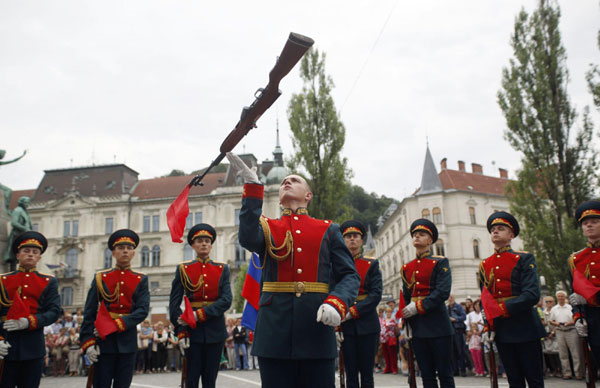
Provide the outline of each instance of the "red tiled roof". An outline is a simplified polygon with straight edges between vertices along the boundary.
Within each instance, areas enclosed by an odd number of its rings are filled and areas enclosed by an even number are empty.
[[[179,176],[155,178],[151,179],[140,180],[133,193],[133,196],[142,199],[173,198],[177,196],[192,179],[195,175],[187,175],[183,176]],[[190,196],[199,195],[205,195],[210,193],[217,187],[223,185],[226,173],[210,173],[203,178],[204,186],[194,186],[190,191]]]
[[[444,190],[448,190],[453,189],[463,191],[470,191],[480,193],[490,194],[503,196],[505,193],[505,189],[506,185],[510,180],[502,178],[453,170],[445,169],[438,174]]]
[[[27,190],[14,190],[11,195],[9,207],[12,210],[16,208],[20,197],[25,196],[32,197],[36,190],[34,189],[29,189]]]

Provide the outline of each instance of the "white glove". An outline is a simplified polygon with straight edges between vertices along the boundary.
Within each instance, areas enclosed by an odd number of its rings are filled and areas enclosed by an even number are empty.
[[[93,334],[94,336],[99,338],[100,336],[99,332],[98,332],[97,328],[94,327],[93,332]]]
[[[405,320],[413,316],[417,315],[418,311],[417,310],[416,304],[415,302],[411,302],[406,306],[402,309],[402,316]]]
[[[575,324],[575,328],[577,332],[577,334],[581,337],[587,337],[588,335],[588,327],[587,323],[585,319],[578,319],[576,323]]]
[[[350,312],[348,312],[342,321],[343,322],[345,322],[354,318],[352,316],[350,313]]]
[[[572,293],[568,298],[569,302],[572,306],[583,305],[587,304],[587,300],[581,295],[576,293]]]
[[[12,331],[23,330],[27,329],[29,326],[29,321],[27,318],[23,317],[16,320],[8,320],[4,323],[3,328],[8,331]]]
[[[495,337],[495,332],[493,331],[487,331],[482,334],[482,340],[484,343],[489,345],[490,343],[494,341]]]
[[[187,350],[190,346],[189,338],[187,337],[186,337],[179,340],[178,344],[181,355],[184,356],[185,354],[186,348]]]
[[[100,354],[100,352],[96,345],[92,346],[91,346],[86,350],[86,354],[88,358],[88,360],[92,363],[96,363]]]
[[[177,323],[180,325],[185,326],[189,326],[189,325],[181,316],[177,318]],[[194,318],[197,322],[198,321],[198,317],[196,312],[195,309],[193,312]]]
[[[7,354],[8,356],[9,349],[11,346],[6,340],[2,340],[1,342],[0,340],[0,359],[3,359]]]
[[[255,168],[251,169],[235,154],[229,151],[226,155],[232,167],[239,172],[241,176],[244,183],[260,183]]]
[[[338,346],[341,346],[341,343],[344,342],[344,337],[343,332],[339,331],[338,331],[334,334],[336,334],[336,341]]]
[[[337,310],[332,306],[324,302],[319,308],[317,314],[316,321],[321,322],[325,325],[334,327],[340,325],[341,321],[341,317]]]

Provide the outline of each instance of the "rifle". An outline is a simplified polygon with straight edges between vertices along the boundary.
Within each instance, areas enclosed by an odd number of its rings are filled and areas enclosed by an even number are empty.
[[[188,370],[187,362],[187,358],[184,354],[182,362],[181,381],[181,388],[185,388],[186,387],[187,373],[188,373],[187,368]]]
[[[407,320],[403,320],[406,324],[406,333],[407,333],[406,337],[408,345],[408,351],[407,353],[409,373],[408,380],[409,388],[417,388],[416,379],[416,373],[414,363],[414,354],[412,344],[412,331],[410,325]]]
[[[343,353],[341,348],[340,346],[339,355],[339,366],[340,384],[340,388],[346,388],[345,377],[345,373],[344,362]]]
[[[3,372],[5,360],[3,359],[1,359],[0,362],[0,381],[2,381]]]
[[[593,360],[591,356],[590,352],[586,338],[581,338],[581,343],[583,351],[585,370],[585,376],[586,388],[595,388],[596,373]]]
[[[95,367],[95,363],[92,363],[89,368],[86,385],[86,388],[91,388],[93,387],[94,377]]]
[[[251,129],[256,128],[256,122],[262,115],[277,99],[281,94],[279,87],[279,83],[291,70],[302,57],[305,53],[314,43],[311,38],[292,32],[289,36],[287,41],[275,65],[269,74],[269,82],[265,88],[260,88],[254,93],[255,98],[254,102],[248,107],[243,108],[240,119],[233,130],[229,134],[220,146],[220,154],[201,175],[197,175],[189,182],[189,187],[198,185],[202,185],[202,180],[212,168],[218,165],[223,159],[228,151],[229,153]]]
[[[490,368],[490,387],[493,388],[498,388],[498,380],[496,363],[494,349],[493,345],[493,341],[490,341],[490,347],[488,355],[489,359]],[[490,334],[487,335],[492,335],[489,327],[488,325],[488,331]]]

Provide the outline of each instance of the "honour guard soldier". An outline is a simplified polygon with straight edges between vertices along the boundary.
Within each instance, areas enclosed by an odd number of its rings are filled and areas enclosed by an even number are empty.
[[[496,251],[481,262],[479,267],[480,287],[486,287],[504,314],[492,320],[494,330],[483,334],[491,342],[495,340],[498,351],[506,372],[510,387],[525,387],[525,380],[530,387],[543,387],[543,357],[541,340],[546,334],[536,309],[540,296],[537,269],[533,254],[512,250],[510,245],[512,239],[518,236],[520,228],[516,219],[508,212],[495,212],[487,219],[487,228],[491,235],[491,239]]]
[[[262,269],[261,293],[252,354],[258,357],[262,384],[264,388],[278,387],[334,387],[336,347],[335,327],[339,325],[356,299],[360,283],[360,277],[356,271],[351,254],[345,244],[338,225],[330,221],[311,218],[308,214],[307,207],[312,197],[312,193],[306,181],[298,175],[287,176],[282,182],[279,189],[279,198],[283,211],[280,219],[261,218],[264,187],[260,184],[255,172],[249,169],[238,156],[227,153],[231,165],[241,172],[244,185],[240,215],[239,239],[242,246],[260,256]]]
[[[187,361],[186,387],[193,388],[198,387],[200,377],[202,377],[202,387],[207,388],[215,387],[224,344],[227,334],[224,313],[230,308],[232,301],[229,266],[223,263],[212,261],[209,256],[217,234],[212,226],[202,223],[191,228],[187,237],[188,242],[196,252],[197,256],[195,260],[182,263],[178,265],[172,285],[169,304],[170,321],[174,323],[179,340],[179,346]],[[188,297],[197,325],[192,329],[181,317],[182,311],[180,307],[184,296]]]
[[[346,221],[340,226],[346,245],[353,256],[356,268],[361,278],[358,296],[354,304],[350,307],[345,320],[342,324],[343,339],[342,346],[343,357],[346,374],[346,384],[347,388],[374,387],[373,372],[375,358],[379,342],[379,334],[381,330],[379,319],[377,313],[377,306],[381,299],[383,286],[381,273],[378,260],[362,256],[360,251],[363,244],[363,237],[367,234],[364,225],[358,221]],[[360,386],[359,383],[359,372],[360,374]]]
[[[18,261],[18,269],[9,273],[2,274],[0,278],[0,315],[3,322],[0,332],[0,357],[4,359],[5,364],[3,370],[0,374],[0,387],[5,388],[19,387],[28,388],[39,388],[43,365],[43,359],[46,353],[43,327],[55,322],[60,314],[60,299],[57,289],[57,281],[54,276],[38,272],[36,266],[47,247],[47,239],[39,232],[27,231],[15,238],[11,248]],[[22,316],[16,319],[6,315],[12,315],[10,309],[13,303],[20,303]]]
[[[590,200],[579,205],[576,211],[576,219],[582,227],[583,233],[587,240],[587,247],[571,255],[568,260],[572,274],[575,275],[575,270],[584,276],[572,282],[578,281],[587,284],[592,291],[586,297],[576,293],[572,294],[569,298],[570,303],[574,306],[574,317],[576,330],[581,337],[586,337],[596,362],[600,363],[600,293],[594,291],[600,287],[600,200]]]
[[[406,321],[408,331],[412,338],[412,344],[421,375],[424,388],[437,387],[436,372],[442,388],[455,386],[452,369],[452,336],[454,332],[449,317],[445,302],[449,298],[452,282],[448,259],[442,256],[431,255],[430,246],[438,240],[438,230],[434,223],[426,219],[418,219],[412,223],[410,230],[416,252],[416,258],[401,267],[401,273],[403,284],[403,295],[406,305],[402,311],[402,316]]]
[[[87,355],[90,361],[95,363],[94,378],[94,388],[105,388],[112,387],[117,388],[130,386],[134,369],[137,349],[137,324],[141,323],[149,314],[149,308],[150,298],[147,275],[131,270],[131,262],[140,239],[136,233],[128,229],[123,229],[115,232],[109,237],[108,246],[116,262],[115,267],[96,273],[88,293],[83,314],[84,319],[80,330],[81,348]],[[117,327],[117,331],[106,336],[104,340],[98,337],[98,329],[95,325],[100,304],[104,304]]]

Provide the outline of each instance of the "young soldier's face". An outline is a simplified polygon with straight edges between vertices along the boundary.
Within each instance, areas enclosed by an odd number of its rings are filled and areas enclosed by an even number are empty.
[[[600,239],[600,218],[587,218],[582,223],[582,228],[584,236],[589,240],[594,242]]]
[[[350,251],[354,251],[360,249],[361,245],[362,247],[363,241],[362,236],[358,233],[349,233],[345,235],[344,236],[344,240],[346,245]]]
[[[291,202],[304,202],[306,207],[312,198],[312,193],[306,181],[301,177],[297,175],[290,175],[285,178],[280,185],[279,194],[280,202],[284,207]]]
[[[117,245],[114,249],[112,254],[115,259],[116,263],[119,267],[124,267],[129,266],[135,254],[135,249],[132,245],[126,244],[120,244],[122,245]]]
[[[431,245],[433,240],[431,236],[426,232],[422,231],[416,231],[413,235],[412,237],[413,241],[413,246],[416,248],[422,248],[427,247]]]
[[[208,257],[212,248],[212,241],[210,238],[206,237],[199,237],[193,240],[192,247],[196,252],[198,257],[205,258],[203,257]]]
[[[36,266],[39,261],[40,261],[41,257],[41,251],[39,248],[31,247],[22,247],[17,253],[16,257],[20,266],[26,269],[30,269]]]
[[[504,225],[494,225],[491,229],[491,238],[492,242],[496,245],[509,245],[513,237],[514,239],[514,234],[512,230],[508,226]]]

